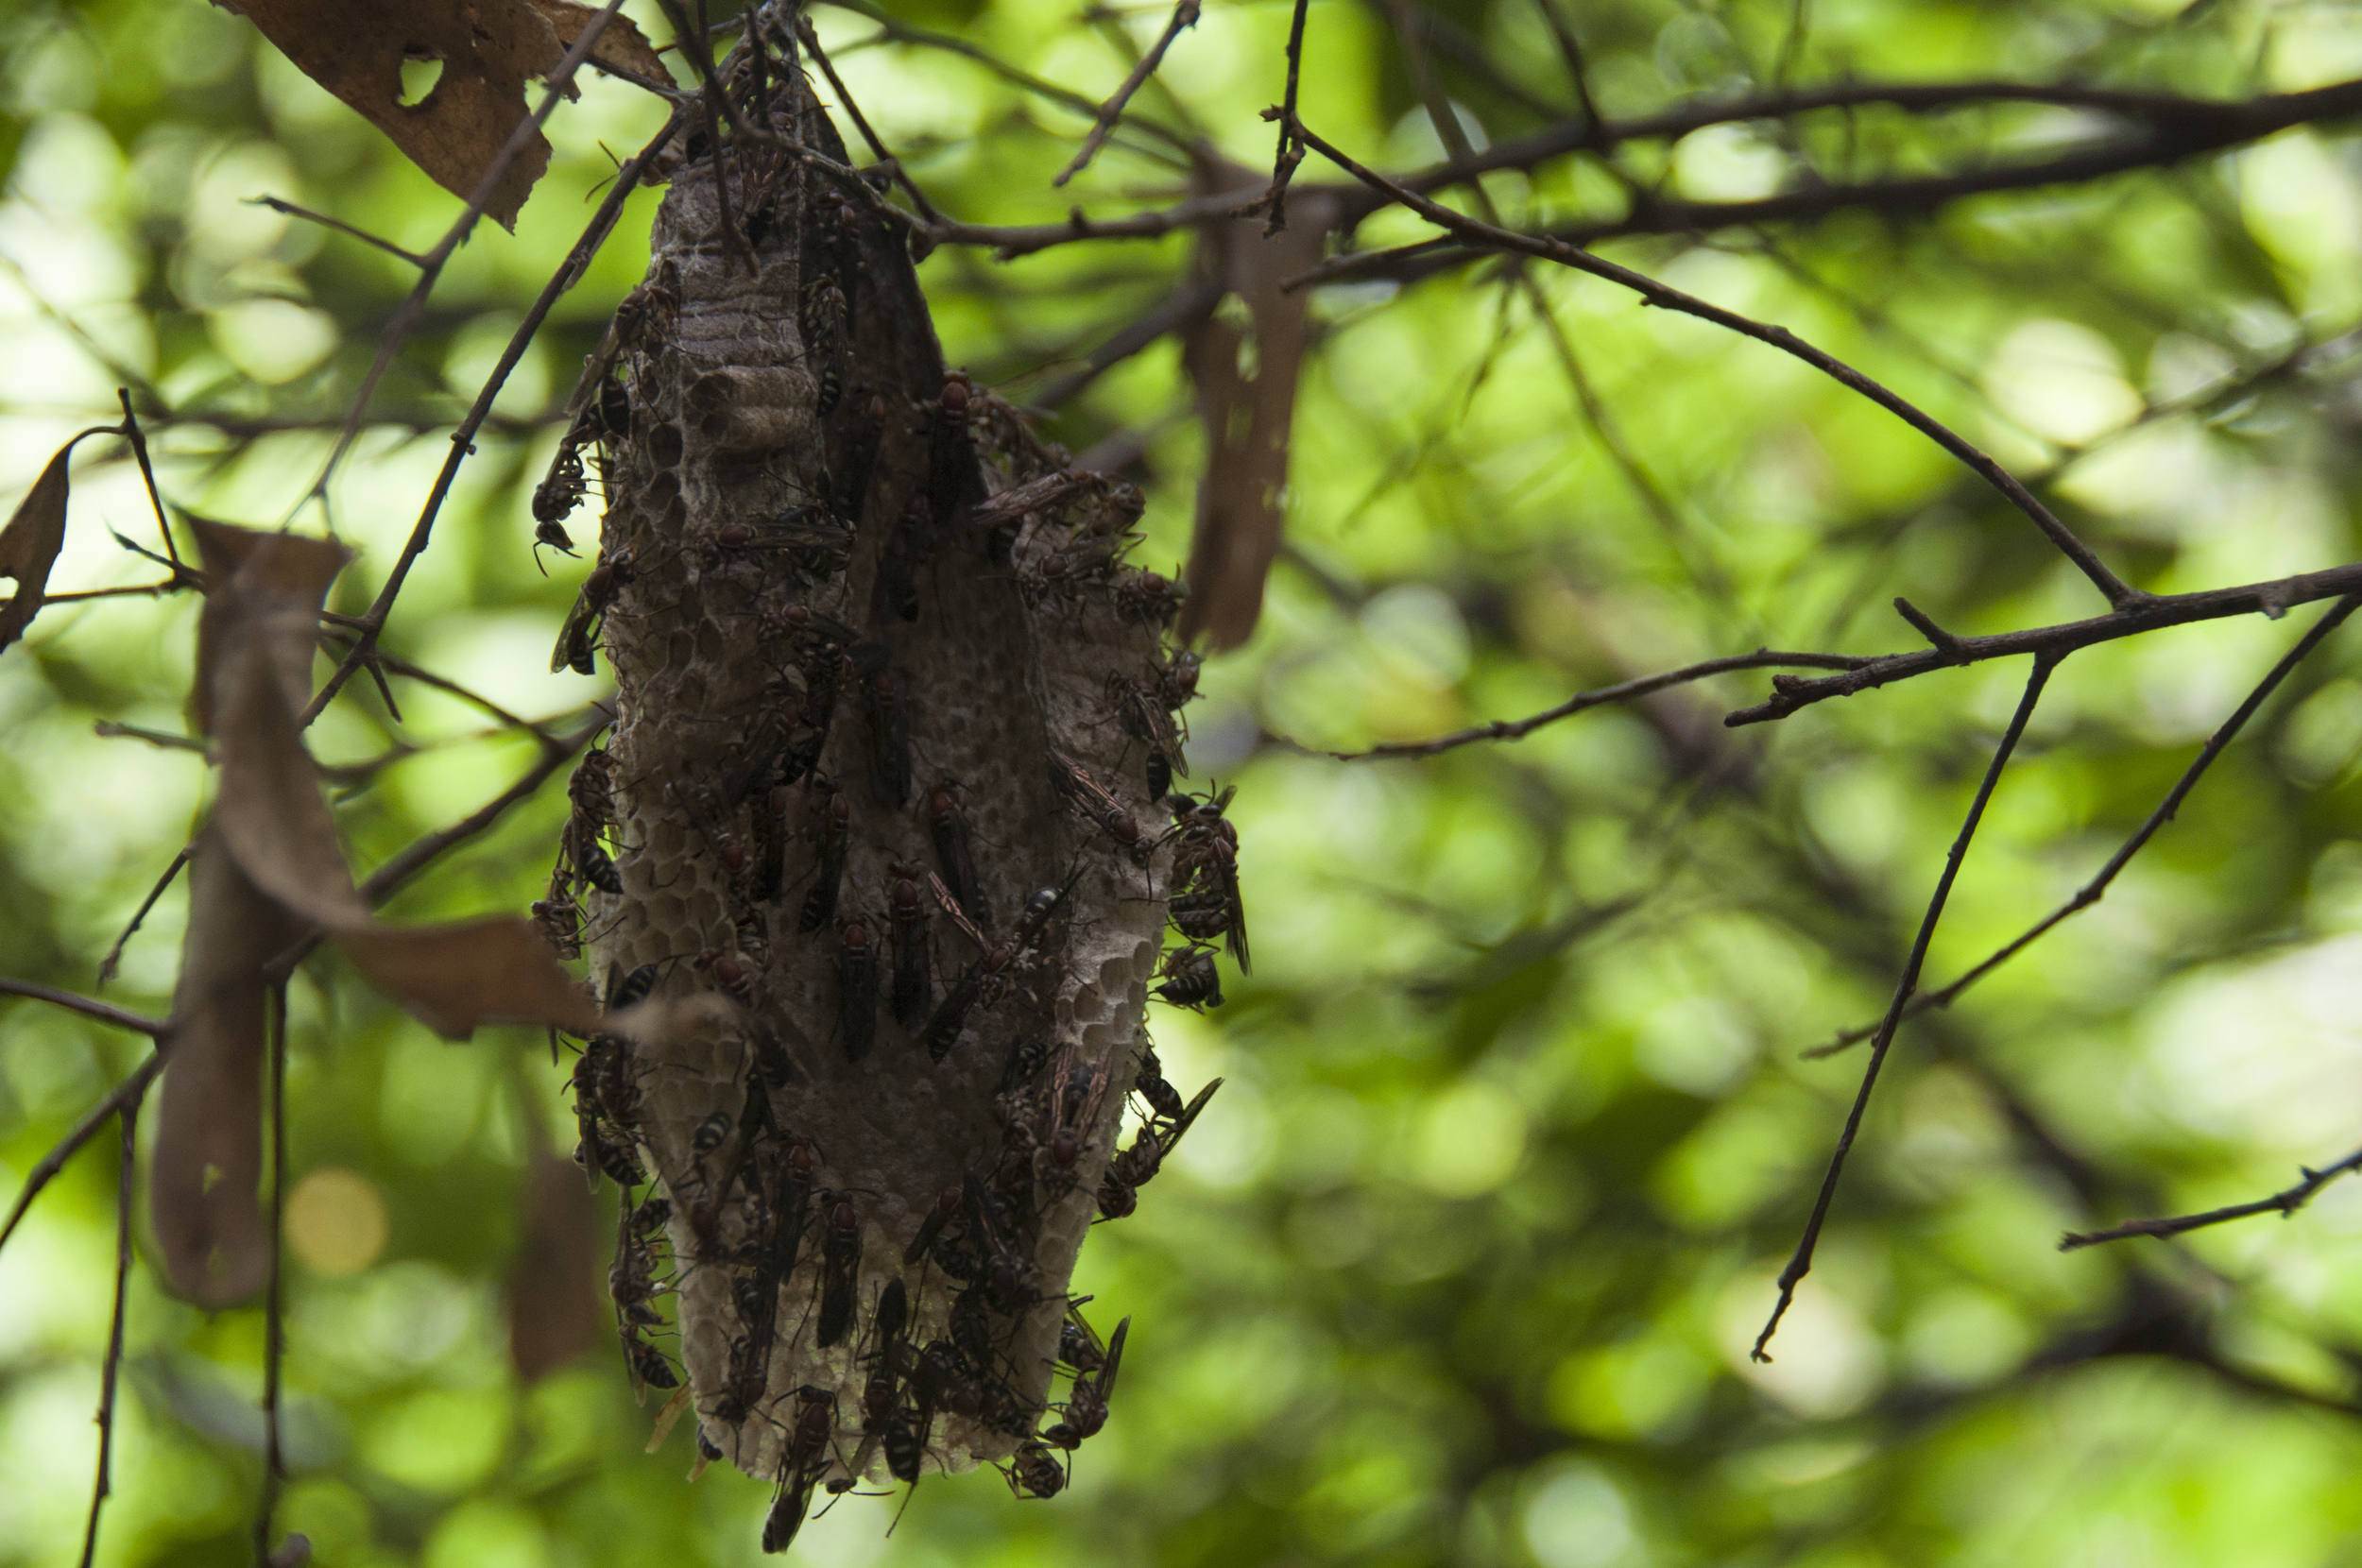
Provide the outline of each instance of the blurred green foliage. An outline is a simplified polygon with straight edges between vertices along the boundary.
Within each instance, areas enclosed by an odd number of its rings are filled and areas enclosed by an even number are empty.
[[[1261,963],[1205,1017],[1154,1020],[1168,1077],[1228,1084],[1138,1218],[1087,1249],[1078,1287],[1136,1320],[1113,1421],[1079,1456],[1067,1496],[1021,1506],[990,1475],[929,1481],[887,1537],[894,1501],[848,1498],[805,1529],[813,1562],[1687,1564],[2355,1562],[2361,1530],[2362,1186],[2335,1187],[2293,1221],[2062,1255],[2062,1231],[2250,1198],[2345,1152],[2362,1086],[2362,660],[2343,632],[2289,684],[2106,900],[1958,1005],[1906,1029],[1776,1361],[1746,1358],[1859,1065],[1802,1050],[1880,1007],[2022,672],[1977,667],[1726,732],[1720,714],[1759,698],[1745,674],[1421,763],[1320,760],[1284,743],[1344,749],[1518,715],[1570,691],[1757,644],[1883,653],[1917,641],[1885,606],[1898,592],[1962,633],[2093,613],[2092,594],[2016,515],[1902,424],[1785,357],[1566,272],[1534,273],[1618,440],[1671,501],[1649,506],[1586,418],[1514,277],[1471,264],[1411,287],[1331,287],[1318,296],[1289,497],[1291,544],[1253,645],[1207,669],[1192,760],[1232,776]],[[2219,159],[1924,213],[1622,244],[1617,259],[1790,328],[1862,366],[1996,452],[2144,588],[2254,580],[2353,555],[2362,355],[2362,146],[2343,131],[2299,130]],[[457,206],[239,21],[197,0],[24,0],[0,14],[0,486],[133,388],[175,503],[239,522],[275,524],[300,500],[410,274],[397,259],[249,203],[276,195],[419,250]],[[517,1241],[518,1185],[538,1120],[558,1140],[558,1077],[537,1036],[488,1031],[465,1048],[426,1037],[328,956],[296,988],[290,1075],[292,1208],[285,1524],[315,1542],[317,1561],[430,1568],[752,1561],[763,1489],[732,1474],[693,1485],[686,1438],[654,1457],[612,1353],[522,1389],[507,1361],[502,1279]],[[1608,0],[1576,9],[1594,89],[1611,115],[1789,79],[2011,77],[2245,95],[2362,75],[2362,27],[2347,6],[2226,0]],[[93,731],[98,721],[180,733],[196,605],[185,598],[105,600],[49,610],[0,658],[0,951],[8,973],[87,991],[100,958],[192,824],[205,787],[199,758]],[[2052,688],[1968,862],[1928,967],[1942,982],[2066,898],[2170,786],[2296,627],[2244,621],[2113,643],[2072,659]],[[635,281],[655,195],[626,219],[509,383],[388,631],[394,651],[534,716],[577,710],[596,688],[541,672],[581,568],[532,563],[528,497],[573,370]],[[551,122],[557,155],[513,236],[480,231],[438,287],[334,487],[334,525],[363,554],[334,607],[357,610],[397,552],[444,436],[622,152],[661,119],[635,91],[603,78]],[[0,1563],[65,1561],[79,1541],[113,1244],[113,1140],[101,1136],[0,1255]],[[100,1560],[231,1563],[244,1557],[259,1472],[262,1320],[167,1300],[134,1270],[118,1460]],[[974,222],[1053,220],[1181,186],[1154,144],[1124,136],[1070,192],[1050,179],[1085,121],[968,61],[814,16],[872,123],[947,212]],[[940,251],[922,270],[951,358],[1022,400],[1166,293],[1188,241],[1075,246],[1013,263]],[[2028,106],[1915,117],[1876,109],[1723,128],[1621,153],[1625,171],[1694,198],[2022,155],[2082,135],[2088,121]],[[449,697],[397,681],[400,719],[360,683],[313,734],[330,761],[421,747],[345,793],[339,818],[364,869],[490,797],[530,759]],[[1432,160],[1440,148],[1382,14],[1348,0],[1311,7],[1304,106],[1316,129],[1388,168]],[[1139,109],[1257,164],[1271,155],[1259,110],[1278,95],[1288,8],[1212,0]],[[52,1009],[10,1002],[0,1029],[0,1167],[9,1189],[145,1048]],[[1171,342],[1125,362],[1046,432],[1079,452],[1125,432],[1152,500],[1142,557],[1183,552],[1202,445]],[[1162,9],[1069,0],[926,0],[893,9],[1087,94],[1108,92],[1162,23]],[[1542,124],[1573,93],[1528,0],[1451,0],[1433,9],[1494,63],[1438,62],[1467,126],[1496,141]],[[518,909],[538,893],[563,809],[554,791],[440,866],[397,901],[404,918]],[[128,461],[91,445],[54,588],[149,581],[108,533],[152,544],[152,520]],[[1614,207],[1596,159],[1486,182],[1507,222],[1541,226]],[[178,888],[158,905],[109,995],[166,1006],[182,915]],[[1402,213],[1363,225],[1365,247],[1430,231]]]

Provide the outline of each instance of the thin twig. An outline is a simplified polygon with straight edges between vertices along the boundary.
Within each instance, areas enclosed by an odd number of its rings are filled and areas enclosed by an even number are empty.
[[[908,195],[920,216],[933,226],[945,221],[941,213],[884,145],[836,72],[807,15],[799,15],[796,20],[796,38],[818,65],[836,96],[877,160]]]
[[[2160,828],[2173,818],[2198,782],[2285,677],[2301,664],[2326,636],[2362,605],[2362,595],[2348,595],[2325,613],[2273,668],[2215,733],[2158,806],[2093,878],[2065,902],[1948,985],[1914,997],[1905,1014],[1906,1019],[1934,1008],[1948,1008],[1959,996],[2068,918],[2100,901],[2114,879]],[[1800,1053],[1806,1061],[1834,1055],[1875,1032],[1875,1024],[1844,1031],[1832,1040]]]
[[[1762,704],[1728,714],[1723,723],[1731,727],[1783,719],[1816,702],[1855,694],[1943,669],[2031,653],[2060,654],[2170,626],[2257,613],[2275,620],[2295,605],[2362,592],[2362,562],[2271,581],[2175,595],[2148,595],[2132,606],[2083,621],[1981,637],[1959,637],[1950,650],[1926,649],[1870,658],[1842,673],[1819,678],[1773,677],[1774,695]]]
[[[265,1364],[262,1406],[265,1430],[264,1474],[252,1534],[257,1565],[272,1562],[271,1531],[279,1494],[287,1475],[282,1446],[281,1395],[284,1344],[283,1300],[283,1219],[287,1147],[285,1117],[286,987],[283,979],[272,988],[270,1009],[269,1074],[271,1167],[268,1212],[268,1273],[265,1304]]]
[[[0,976],[0,995],[10,995],[44,1001],[97,1021],[160,1038],[170,1030],[168,1021],[150,1018],[78,995],[31,981]]]
[[[377,353],[359,388],[336,443],[303,501],[326,500],[329,480],[363,428],[368,403],[403,340],[424,316],[426,301],[450,258],[472,231],[515,160],[531,145],[570,87],[576,70],[591,54],[608,21],[619,12],[624,0],[609,0],[604,9],[587,21],[556,68],[545,77],[549,87],[538,110],[518,124],[484,173],[461,214],[433,250],[419,259],[421,275],[382,331]]]
[[[2319,1170],[2301,1167],[2302,1182],[2261,1200],[2188,1215],[2132,1220],[2098,1232],[2064,1234],[2058,1246],[2063,1252],[2131,1237],[2165,1237],[2273,1211],[2287,1219],[2304,1207],[2322,1187],[2343,1175],[2362,1168],[2362,1150],[2358,1150],[2336,1163]]]
[[[111,1316],[108,1346],[102,1368],[101,1398],[96,1416],[99,1437],[95,1477],[79,1568],[93,1568],[103,1505],[111,1492],[111,1470],[120,1367],[124,1349],[126,1309],[132,1252],[132,1213],[136,1155],[136,1129],[140,1101],[136,1097],[119,1110],[120,1144],[117,1212],[117,1242]]]
[[[2144,603],[2147,597],[2121,581],[2071,531],[2000,464],[1937,419],[1869,376],[1783,328],[1753,319],[1560,241],[1516,232],[1463,215],[1394,182],[1359,163],[1296,121],[1294,131],[1307,145],[1359,179],[1390,196],[1418,214],[1458,235],[1481,237],[1492,246],[1556,262],[1626,287],[1649,303],[1706,320],[1790,354],[1903,418],[1985,479],[2023,513],[2082,571],[2112,605],[2120,608]]]
[[[1303,160],[1305,150],[1296,133],[1299,128],[1297,114],[1302,57],[1309,0],[1294,0],[1286,57],[1287,71],[1273,179],[1264,197],[1269,213],[1264,232],[1267,239],[1285,229],[1285,198],[1292,175]]]
[[[1660,690],[1731,671],[1772,667],[1850,668],[1858,661],[1851,656],[1760,649],[1754,652],[1711,659],[1579,693],[1554,707],[1520,720],[1494,722],[1421,741],[1386,743],[1361,752],[1313,752],[1342,761],[1424,758],[1481,741],[1516,741],[1541,727],[1594,707],[1635,700]]]
[[[378,595],[364,617],[361,638],[301,715],[300,723],[308,726],[348,679],[368,659],[408,572],[430,541],[436,519],[492,403],[558,298],[578,279],[617,221],[625,199],[636,189],[648,163],[670,140],[679,125],[682,111],[677,109],[653,139],[620,170],[601,206],[519,326],[459,427],[453,434],[451,447],[419,518]]]
[[[304,219],[344,233],[422,269],[430,264],[427,257],[409,250],[345,221],[269,196],[248,197],[248,204],[263,206],[284,214]]]
[[[1200,14],[1200,0],[1179,0],[1160,37],[1119,88],[1098,110],[1091,130],[1074,158],[1053,180],[1053,186],[1064,186],[1091,162],[1112,134],[1130,100],[1154,74],[1180,31],[1195,26]]]
[[[1820,1236],[1837,1190],[1845,1160],[1856,1139],[1903,1011],[1914,990],[1930,944],[1960,866],[2003,771],[2037,705],[2059,656],[2037,654],[2021,700],[1994,753],[1946,860],[1886,1014],[1880,1024],[1857,1095],[1846,1120],[1803,1236],[1778,1281],[1778,1299],[1750,1355],[1759,1363],[1771,1360],[1766,1349],[1792,1301],[1796,1287],[1808,1273]]]
[[[43,605],[114,598],[140,596],[154,598],[172,592],[181,591],[197,586],[194,578],[182,577],[158,583],[122,586],[111,588],[43,594]]]
[[[1534,0],[1549,27],[1583,114],[1585,124],[1596,133],[1604,133],[1606,127],[1591,92],[1586,60],[1579,40],[1559,12],[1555,0]],[[1604,152],[1612,148],[1612,142],[1593,143],[1597,150]]]
[[[188,848],[184,845],[154,885],[102,961],[96,976],[96,987],[101,990],[117,973],[125,947],[167,889],[188,862]]]
[[[123,427],[138,466],[159,526],[160,534],[167,557],[174,569],[177,582],[186,571],[180,559],[156,481],[146,442],[133,409],[128,387],[118,386],[118,399],[123,415]]]
[[[40,1192],[60,1173],[70,1159],[112,1116],[138,1100],[163,1067],[172,1038],[160,1023],[156,1050],[63,1136],[31,1169],[5,1221],[0,1223],[0,1248],[4,1248]],[[23,983],[0,980],[0,985]]]

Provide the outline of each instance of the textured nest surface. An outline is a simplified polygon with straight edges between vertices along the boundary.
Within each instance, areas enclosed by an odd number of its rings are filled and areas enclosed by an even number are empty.
[[[734,144],[726,152],[729,233],[710,151],[692,145],[660,210],[648,284],[619,314],[613,362],[576,429],[606,468],[602,562],[571,627],[578,655],[595,624],[619,686],[609,753],[581,777],[553,903],[580,900],[583,943],[613,1005],[653,994],[591,1047],[577,1076],[588,1161],[621,1176],[643,1167],[660,1196],[619,1241],[616,1302],[636,1374],[660,1385],[674,1375],[648,1294],[676,1293],[678,1339],[704,1449],[790,1490],[1011,1458],[1038,1477],[1053,1363],[1088,1372],[1090,1338],[1070,1330],[1067,1288],[1146,1048],[1141,1025],[1173,887],[1173,814],[1151,792],[1151,750],[1173,750],[1120,695],[1158,686],[1167,585],[1120,562],[1139,499],[1127,486],[1074,471],[1001,401],[946,374],[900,231],[867,193],[787,150]],[[838,164],[844,152],[799,78],[772,92],[771,124]],[[1060,781],[1061,755],[1108,795]],[[995,949],[983,951],[946,905],[956,902]],[[972,881],[949,828],[963,822]]]

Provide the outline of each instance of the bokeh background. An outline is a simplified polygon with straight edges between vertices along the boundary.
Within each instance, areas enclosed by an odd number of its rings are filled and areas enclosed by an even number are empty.
[[[1259,963],[1200,1018],[1160,1007],[1151,1022],[1174,1083],[1228,1080],[1138,1216],[1087,1249],[1077,1286],[1135,1321],[1113,1420],[1078,1456],[1070,1493],[1019,1504],[992,1474],[925,1482],[889,1539],[897,1499],[851,1497],[805,1528],[805,1560],[863,1565],[1272,1563],[2328,1565],[2362,1561],[2362,1184],[2332,1187],[2300,1218],[2062,1256],[2059,1234],[2260,1195],[2362,1143],[2362,667],[2350,629],[2290,682],[2108,897],[1958,1005],[1906,1029],[1776,1362],[1745,1353],[1796,1236],[1859,1066],[1799,1057],[1876,1013],[2023,671],[1951,673],[1732,732],[1719,716],[1767,690],[1759,673],[1567,721],[1520,742],[1409,763],[1337,763],[1304,751],[1418,738],[1716,653],[1778,646],[1882,653],[1917,642],[1886,605],[1907,595],[1968,633],[2048,622],[2100,606],[2009,509],[1903,426],[1805,366],[1559,270],[1533,278],[1607,421],[1590,419],[1534,301],[1477,264],[1317,295],[1297,426],[1288,547],[1260,629],[1190,712],[1197,774],[1238,784],[1243,867]],[[2004,457],[2142,587],[2186,589],[2341,562],[2353,554],[2362,417],[2362,147],[2340,130],[2301,129],[2223,157],[1908,216],[1620,243],[1610,252],[1722,304],[1777,320],[1884,377]],[[151,425],[166,495],[210,517],[318,527],[298,508],[409,272],[398,259],[248,201],[265,194],[423,250],[458,206],[246,25],[199,0],[19,1],[0,11],[0,493],[129,389]],[[690,1440],[642,1454],[651,1412],[633,1406],[613,1344],[526,1387],[510,1363],[506,1307],[529,1153],[572,1140],[539,1035],[450,1046],[372,997],[332,955],[294,993],[290,1071],[289,1526],[317,1561],[435,1568],[755,1561],[762,1485],[718,1470],[686,1484]],[[2243,96],[2362,76],[2362,21],[2341,5],[1597,0],[1567,10],[1611,116],[1793,79],[2057,78]],[[0,660],[0,954],[9,974],[83,990],[195,818],[207,785],[180,710],[194,602],[108,600],[53,608]],[[2158,798],[2314,609],[2113,643],[2071,660],[2011,766],[1934,946],[1942,981],[2068,896]],[[584,564],[535,569],[528,502],[580,358],[645,263],[646,193],[512,379],[389,628],[403,656],[532,716],[565,716],[602,692],[543,672]],[[656,104],[590,77],[514,235],[483,230],[455,261],[333,488],[334,528],[363,552],[334,606],[359,609],[402,540],[457,416]],[[59,1563],[79,1543],[113,1256],[114,1151],[102,1134],[0,1254],[0,1563]],[[260,1472],[259,1310],[204,1315],[133,1272],[109,1564],[241,1561]],[[976,62],[838,10],[815,13],[870,119],[948,212],[974,221],[1037,221],[1172,198],[1183,177],[1153,142],[1120,141],[1070,192],[1050,187],[1087,123]],[[1071,247],[1008,264],[948,247],[921,269],[952,360],[1020,401],[1167,294],[1189,241]],[[2090,116],[2027,105],[1913,118],[1882,109],[1717,128],[1617,154],[1629,177],[1697,198],[1742,198],[1800,179],[2030,157],[2091,133]],[[339,815],[363,869],[488,799],[531,760],[528,745],[415,681],[396,719],[360,682],[313,733],[326,759],[397,758],[342,793]],[[1166,570],[1185,551],[1203,443],[1170,339],[1053,410],[1047,433],[1131,465]],[[1278,96],[1288,6],[1210,0],[1140,110],[1253,164],[1271,156],[1259,110]],[[1382,7],[1317,0],[1306,56],[1312,128],[1375,163],[1414,168],[1439,154]],[[140,1041],[25,1001],[0,1011],[0,1191],[144,1051]],[[1438,71],[1480,145],[1565,116],[1575,101],[1532,0],[1458,0],[1435,8]],[[1166,13],[1158,6],[940,0],[892,7],[899,26],[928,28],[1096,98]],[[400,896],[404,918],[518,910],[538,895],[563,797],[554,789]],[[146,503],[118,445],[83,448],[59,589],[148,581]],[[1508,222],[1612,212],[1620,198],[1597,159],[1486,180]],[[160,1013],[168,1003],[184,899],[168,894],[107,996]],[[1371,221],[1370,247],[1429,231],[1397,215]]]

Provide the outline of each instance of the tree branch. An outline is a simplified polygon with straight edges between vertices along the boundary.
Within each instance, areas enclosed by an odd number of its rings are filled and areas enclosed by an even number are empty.
[[[136,1156],[136,1126],[140,1101],[136,1096],[121,1107],[118,1116],[121,1136],[116,1219],[116,1256],[110,1334],[102,1370],[101,1398],[95,1419],[99,1433],[95,1477],[79,1568],[93,1568],[103,1505],[111,1493],[111,1471],[119,1375],[123,1351],[128,1283],[132,1254],[132,1210]]]
[[[1180,31],[1194,26],[1200,15],[1200,0],[1177,0],[1172,15],[1155,44],[1118,89],[1098,110],[1091,130],[1074,158],[1052,181],[1053,186],[1064,186],[1091,162],[1112,134],[1130,100],[1154,74]]]
[[[1834,1199],[1845,1161],[1857,1135],[1876,1081],[1905,1008],[1917,983],[1930,944],[1960,866],[2003,771],[2039,701],[2060,655],[2037,654],[2025,690],[1987,770],[1946,860],[1886,1014],[1880,1024],[1857,1098],[1846,1120],[1803,1236],[1778,1281],[1778,1299],[1750,1355],[1756,1362],[1772,1360],[1766,1349],[1792,1301],[1796,1287],[1809,1272],[1818,1239]]]
[[[2273,1211],[2287,1219],[2306,1205],[2320,1189],[2341,1176],[2362,1168],[2362,1150],[2358,1150],[2320,1171],[2300,1167],[2303,1180],[2292,1186],[2260,1200],[2188,1215],[2129,1221],[2108,1229],[2088,1233],[2067,1233],[2059,1242],[2059,1251],[2065,1252],[2121,1239],[2145,1236],[2163,1238]]]
[[[1400,186],[1361,164],[1298,123],[1294,129],[1304,143],[1359,179],[1455,234],[1481,236],[1496,247],[1558,263],[1629,288],[1650,304],[1704,319],[1792,355],[1896,415],[1980,475],[2023,513],[2082,571],[2112,605],[2120,608],[2144,603],[2148,598],[2122,582],[2074,534],[1999,463],[1931,416],[1865,374],[1782,328],[1754,320],[1555,239],[1523,234],[1471,218]]]
[[[2094,878],[2064,903],[1948,985],[1914,997],[1905,1014],[1907,1018],[1934,1008],[1948,1008],[1960,994],[2069,917],[2099,902],[2114,880],[2159,828],[2173,819],[2195,785],[2284,679],[2340,623],[2362,605],[2362,596],[2348,595],[2324,614],[2274,667],[2215,733],[2159,805]],[[1875,1024],[1844,1031],[1833,1040],[1800,1053],[1805,1060],[1832,1056],[1875,1032]]]

